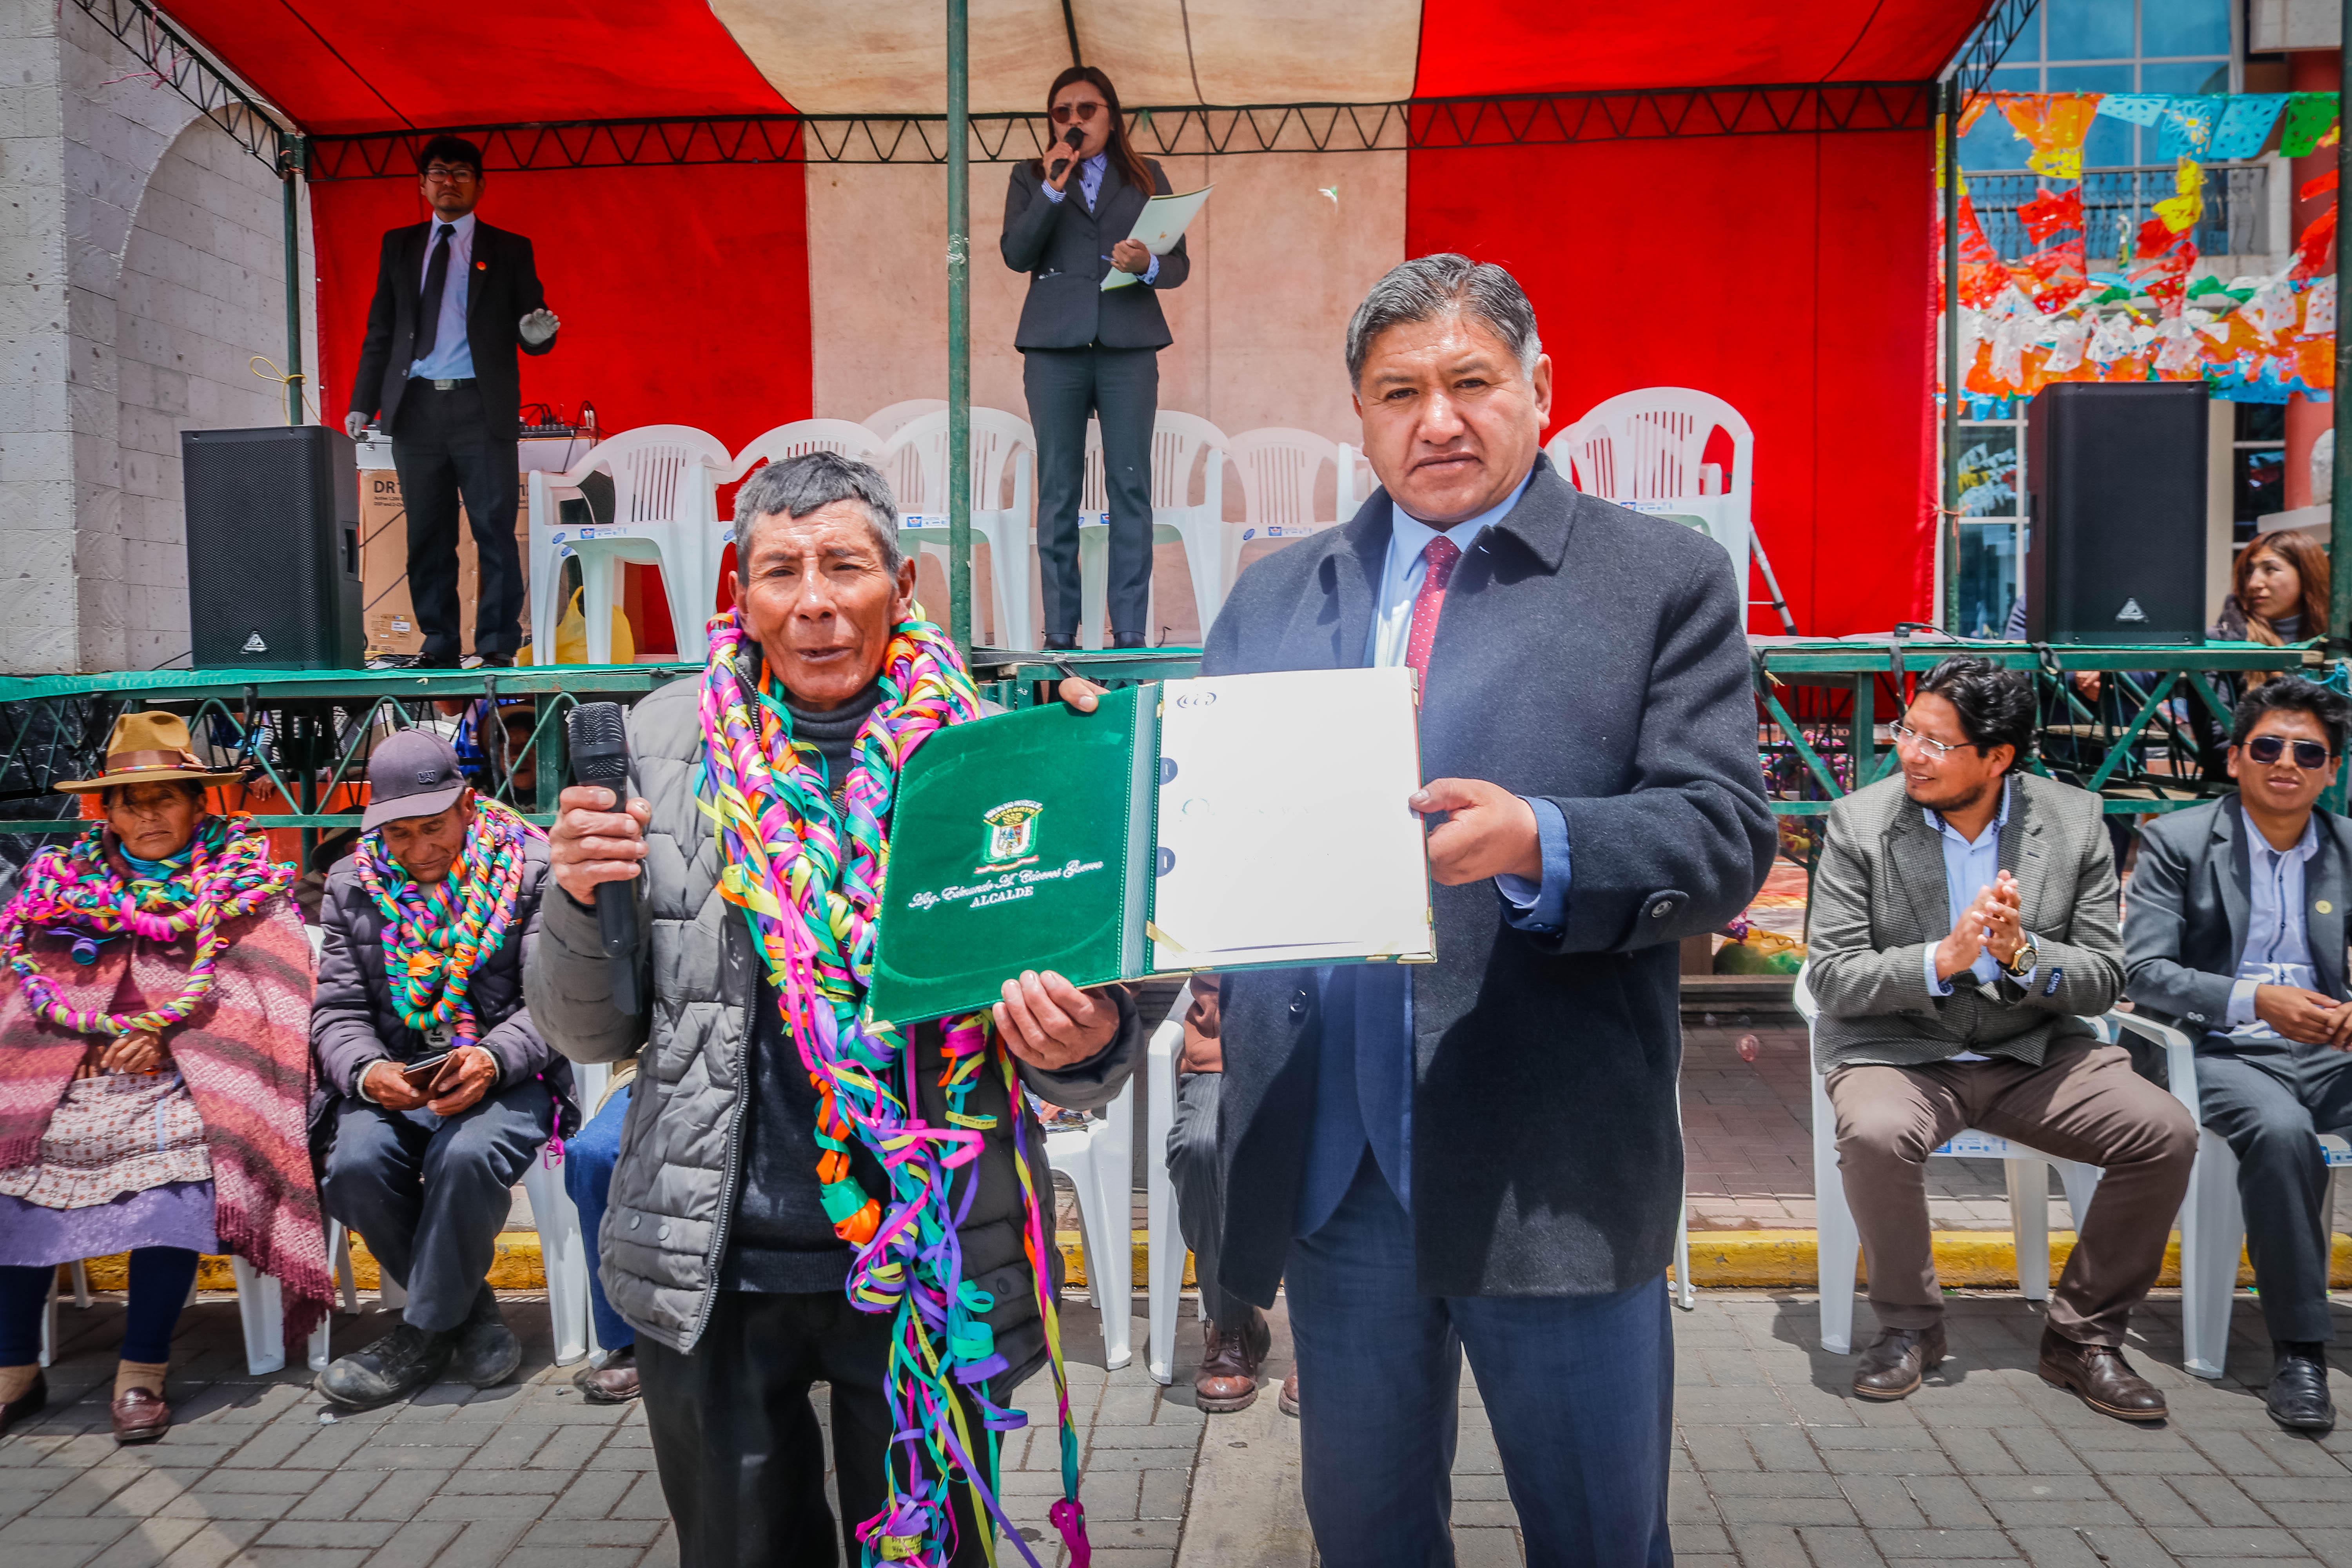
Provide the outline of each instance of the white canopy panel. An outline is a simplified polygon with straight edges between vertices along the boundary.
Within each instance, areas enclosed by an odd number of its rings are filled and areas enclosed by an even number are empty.
[[[1386,102],[1412,95],[1422,21],[1422,0],[1069,0],[1083,59],[1109,74],[1125,105]],[[711,0],[712,11],[772,86],[802,113],[936,114],[945,97],[945,7],[898,0],[845,5],[840,0]],[[970,108],[974,113],[1038,111],[1052,78],[1072,59],[1062,0],[971,0]]]

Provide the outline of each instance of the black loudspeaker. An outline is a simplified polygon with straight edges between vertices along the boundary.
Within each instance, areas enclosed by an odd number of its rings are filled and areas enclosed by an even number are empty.
[[[359,669],[364,651],[354,443],[340,430],[316,425],[228,430],[188,430],[182,433],[188,582],[194,667],[200,669]]]
[[[2208,402],[2201,382],[2144,384],[2057,383],[2045,386],[2030,403],[2026,429],[2029,538],[2025,564],[2028,637],[2034,641],[2072,644],[2202,643],[2204,637]]]

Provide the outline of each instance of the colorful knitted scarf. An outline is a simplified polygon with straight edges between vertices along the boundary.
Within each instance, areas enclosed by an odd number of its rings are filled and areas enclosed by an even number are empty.
[[[444,1025],[453,1028],[452,1047],[475,1044],[479,1035],[467,993],[474,968],[483,957],[498,950],[518,907],[528,839],[544,838],[544,833],[505,805],[477,795],[475,816],[457,860],[443,881],[420,888],[386,849],[380,830],[364,835],[353,855],[357,879],[385,921],[382,942],[391,999],[405,1025],[422,1032]]]
[[[980,1156],[992,1119],[964,1115],[967,1094],[984,1070],[1004,1079],[1025,1209],[1024,1238],[1060,1405],[1064,1498],[1050,1511],[1078,1568],[1089,1560],[1044,1217],[1026,1152],[1033,1131],[1008,1051],[991,1037],[985,1012],[940,1021],[948,1126],[926,1125],[918,1108],[916,1054],[898,1029],[865,1013],[896,784],[904,762],[940,727],[980,716],[978,697],[951,642],[917,610],[895,629],[880,674],[881,698],[858,735],[837,814],[811,749],[793,745],[791,717],[732,611],[713,618],[702,701],[704,810],[714,818],[722,898],[743,911],[776,992],[783,1024],[817,1089],[821,1197],[838,1234],[858,1249],[845,1289],[857,1310],[896,1318],[884,1391],[894,1419],[886,1507],[857,1528],[865,1568],[886,1563],[946,1568],[957,1548],[950,1479],[968,1484],[1032,1568],[1037,1562],[996,1499],[998,1433],[1025,1426],[1026,1415],[991,1401],[986,1379],[1007,1369],[983,1319],[994,1301],[962,1274],[951,1173]],[[866,1193],[851,1170],[852,1139],[873,1154],[888,1176],[887,1194]],[[980,1434],[970,1431],[957,1390],[981,1411]]]
[[[0,918],[0,948],[36,1016],[75,1033],[110,1038],[135,1031],[157,1033],[184,1021],[213,986],[215,966],[227,942],[222,921],[257,910],[291,886],[293,867],[269,860],[267,835],[247,824],[209,816],[201,819],[190,846],[187,870],[161,880],[122,876],[105,853],[109,829],[97,822],[71,845],[45,849],[27,864],[17,893]],[[95,961],[99,942],[129,933],[163,943],[194,931],[196,949],[185,978],[173,1000],[135,1012],[120,1014],[73,1006],[26,952],[26,934],[36,930],[72,932],[75,958],[85,963]]]

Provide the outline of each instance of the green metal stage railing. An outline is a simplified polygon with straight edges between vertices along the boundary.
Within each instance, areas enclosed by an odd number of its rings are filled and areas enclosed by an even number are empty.
[[[391,730],[473,711],[496,721],[528,705],[528,733],[509,744],[502,721],[486,724],[486,788],[544,824],[567,772],[562,716],[583,700],[634,701],[667,682],[698,675],[698,666],[674,664],[457,671],[139,672],[0,680],[0,836],[74,832],[71,803],[50,787],[92,766],[115,716],[131,706],[166,706],[184,713],[219,766],[246,768],[249,788],[295,810],[257,810],[260,826],[318,832],[358,826],[357,811],[335,808],[337,791],[362,781],[370,742]],[[2317,647],[2272,647],[2251,644],[2099,647],[1951,642],[1939,637],[1825,639],[1750,638],[1759,750],[1778,814],[1798,819],[1824,815],[1841,795],[1887,774],[1895,755],[1885,732],[1926,670],[1950,653],[1966,650],[2032,673],[2043,719],[2035,769],[2103,794],[2108,813],[2127,816],[2184,809],[2226,787],[2212,773],[2212,721],[2227,714],[2247,676],[2294,670],[2323,679],[2334,672]],[[1108,683],[1177,679],[1198,673],[1200,650],[1192,647],[1047,654],[978,647],[970,665],[984,696],[1008,709],[1052,700],[1052,683],[1074,676]]]

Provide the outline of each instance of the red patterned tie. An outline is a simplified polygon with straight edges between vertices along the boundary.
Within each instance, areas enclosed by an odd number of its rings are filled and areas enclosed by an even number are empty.
[[[1461,549],[1442,533],[1430,541],[1423,550],[1424,577],[1415,600],[1404,661],[1419,674],[1425,689],[1428,660],[1450,577],[1461,556]]]

